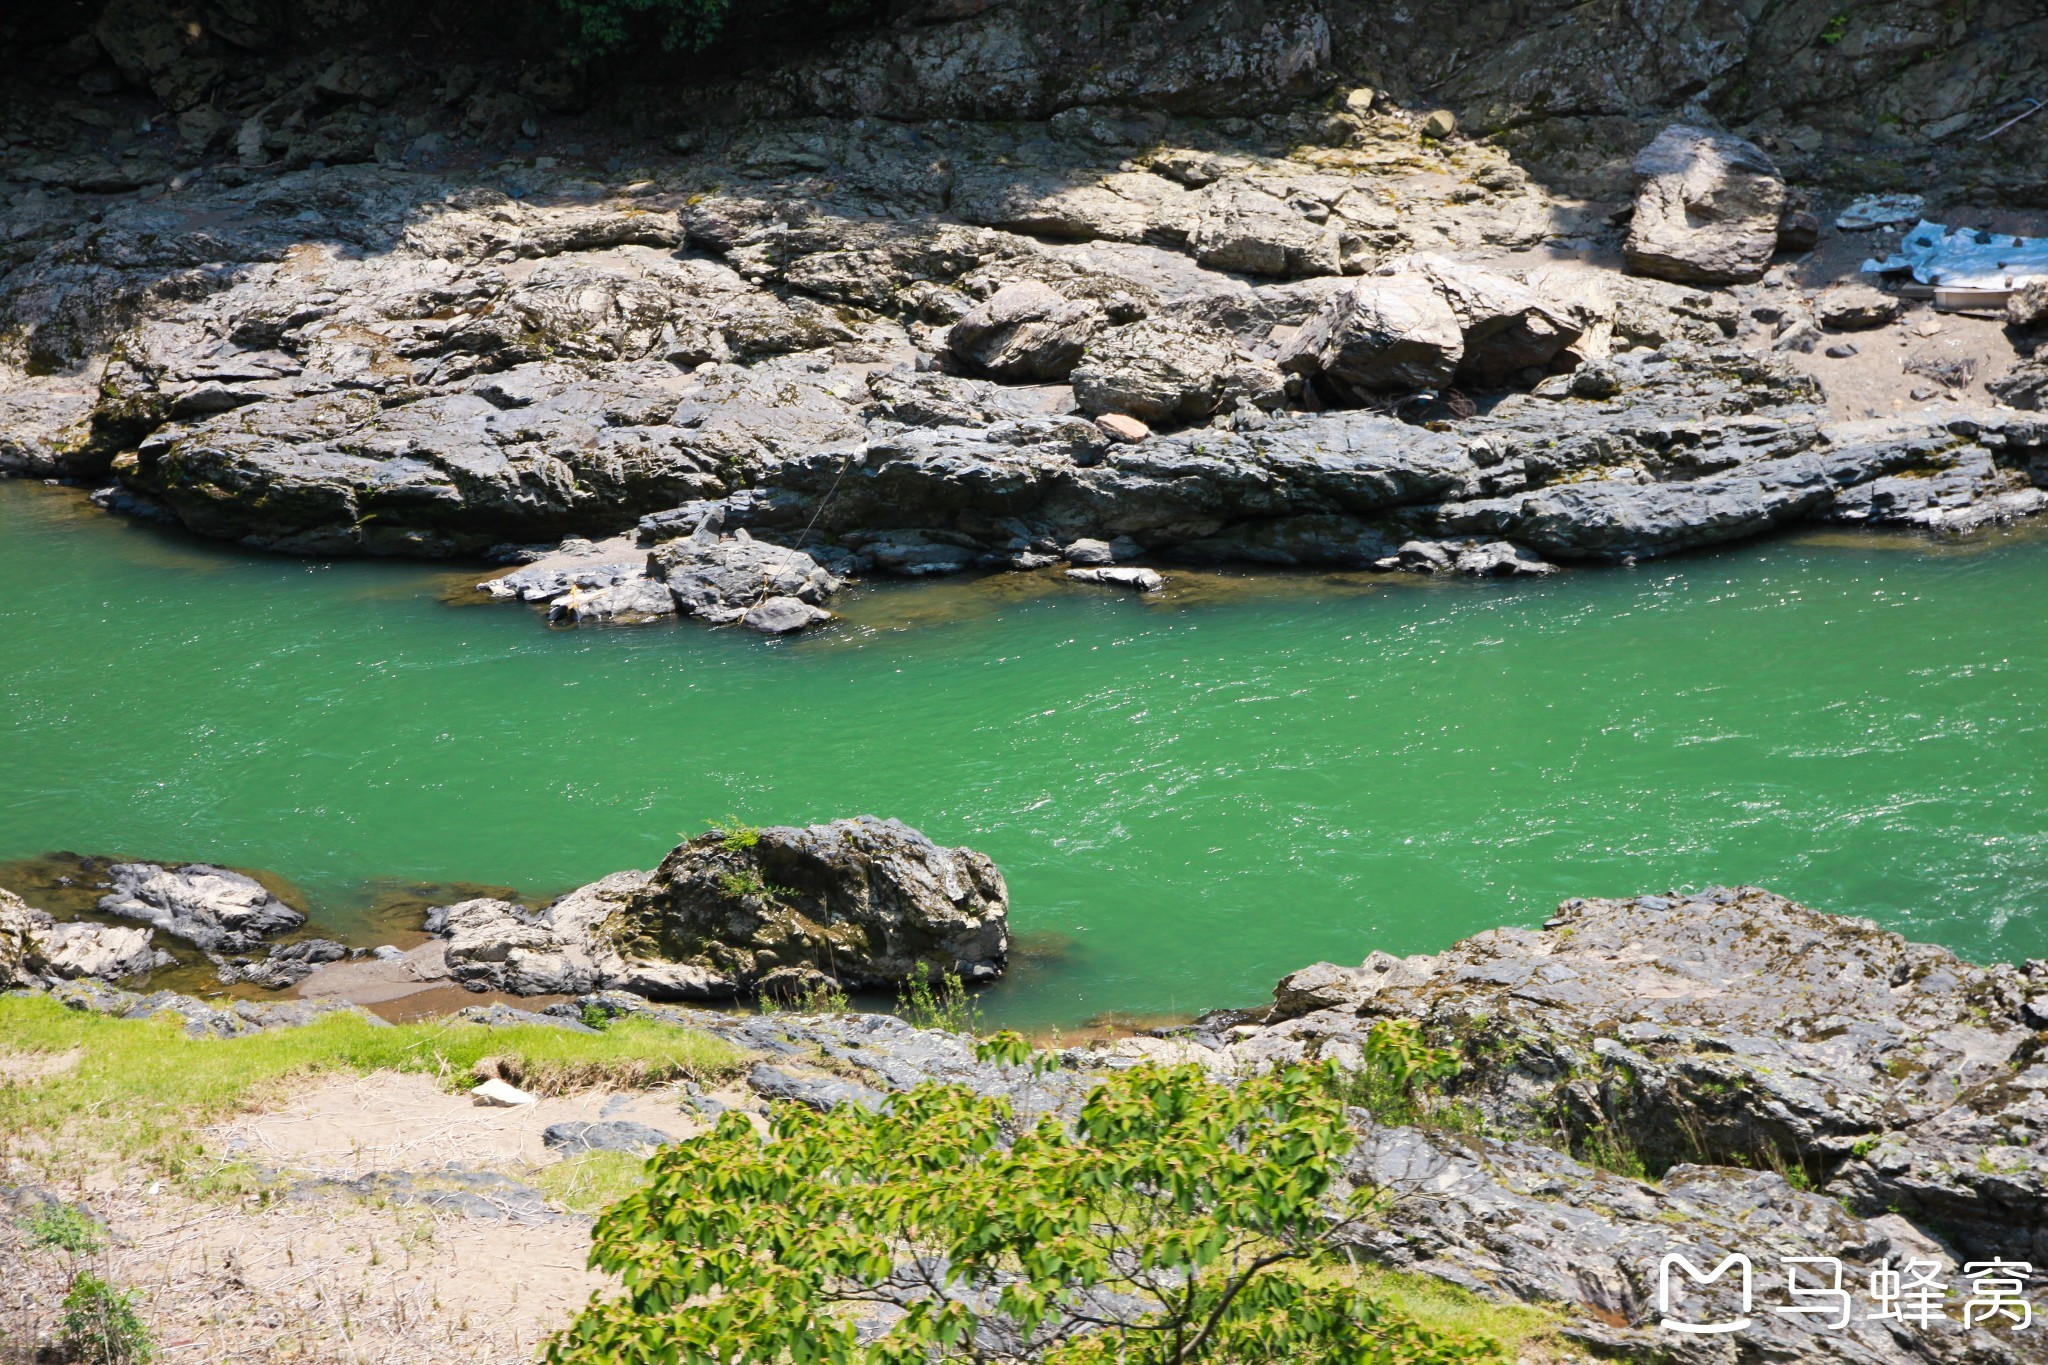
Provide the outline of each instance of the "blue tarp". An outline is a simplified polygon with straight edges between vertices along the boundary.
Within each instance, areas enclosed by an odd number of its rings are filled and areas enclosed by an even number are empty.
[[[1909,271],[1922,284],[1955,289],[2010,290],[2032,278],[2048,278],[2048,237],[2024,238],[1968,228],[1949,229],[1942,225],[1923,220],[1902,239],[1895,254],[1883,260],[1866,260],[1863,272],[1890,274]]]

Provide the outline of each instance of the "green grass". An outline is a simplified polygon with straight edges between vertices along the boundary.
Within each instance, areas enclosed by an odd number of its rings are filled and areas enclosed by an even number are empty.
[[[1502,1361],[1547,1357],[1548,1352],[1524,1350],[1538,1346],[1555,1333],[1560,1321],[1554,1314],[1534,1306],[1492,1304],[1460,1287],[1422,1275],[1375,1266],[1363,1266],[1358,1270],[1359,1281],[1370,1296],[1385,1301],[1434,1331],[1489,1338],[1500,1346]]]
[[[530,1182],[554,1202],[574,1212],[595,1214],[644,1187],[648,1182],[645,1161],[639,1157],[620,1152],[595,1151],[565,1159],[539,1172]]]
[[[255,1102],[287,1080],[331,1072],[366,1074],[384,1070],[439,1075],[452,1089],[469,1086],[479,1065],[535,1093],[556,1093],[595,1085],[644,1086],[682,1078],[708,1080],[737,1073],[746,1054],[707,1035],[627,1018],[594,1035],[536,1025],[497,1029],[446,1020],[381,1028],[354,1014],[337,1014],[311,1025],[227,1039],[189,1039],[177,1020],[120,1020],[69,1009],[45,996],[0,996],[0,1054],[82,1054],[76,1068],[34,1082],[0,1084],[0,1154],[24,1141],[87,1160],[96,1152],[143,1160],[175,1176],[200,1167],[199,1127]]]

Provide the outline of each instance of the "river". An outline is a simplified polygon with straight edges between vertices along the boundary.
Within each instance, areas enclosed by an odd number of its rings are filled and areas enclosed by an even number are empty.
[[[325,931],[368,945],[392,935],[392,900],[411,882],[473,881],[543,895],[621,868],[651,866],[678,837],[732,816],[761,825],[873,812],[989,853],[1009,877],[1020,961],[981,1001],[989,1021],[1044,1027],[1258,1001],[1283,972],[1318,959],[1429,951],[1498,923],[1537,924],[1560,898],[1751,882],[1989,960],[2048,955],[2048,828],[2040,792],[2048,755],[2048,527],[1943,544],[1911,536],[1815,535],[1638,568],[1574,571],[1543,582],[1434,581],[1355,575],[1178,574],[1157,600],[1071,586],[1047,575],[868,586],[844,602],[845,623],[794,642],[693,625],[552,631],[526,608],[469,603],[446,567],[268,558],[100,516],[74,492],[0,481],[0,859],[66,849],[253,866],[290,880]]]

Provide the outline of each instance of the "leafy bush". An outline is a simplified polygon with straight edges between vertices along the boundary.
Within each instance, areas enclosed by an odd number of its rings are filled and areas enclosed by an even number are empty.
[[[1424,1040],[1419,1023],[1406,1018],[1377,1021],[1368,1033],[1359,1070],[1339,1073],[1339,1095],[1347,1102],[1364,1108],[1383,1124],[1415,1124],[1434,1116],[1441,1107],[1435,1103],[1437,1086],[1460,1070],[1456,1051],[1431,1047]]]
[[[135,1310],[136,1292],[119,1289],[88,1270],[75,1275],[62,1305],[63,1339],[71,1357],[88,1365],[146,1365],[155,1355],[153,1338]]]
[[[106,1245],[106,1230],[95,1218],[76,1206],[55,1202],[44,1205],[20,1221],[31,1247],[60,1250],[74,1257],[97,1255]]]
[[[647,1164],[652,1183],[600,1216],[591,1264],[622,1279],[623,1296],[596,1300],[544,1350],[548,1365],[727,1365],[739,1361],[874,1365],[1028,1359],[1067,1365],[1192,1365],[1196,1362],[1290,1361],[1319,1365],[1442,1365],[1500,1359],[1491,1339],[1430,1328],[1371,1294],[1334,1245],[1378,1206],[1379,1192],[1347,1186],[1340,1164],[1353,1139],[1325,1068],[1285,1069],[1229,1087],[1210,1083],[1197,1068],[1142,1068],[1103,1079],[1070,1125],[1050,1115],[1026,1125],[1006,1100],[930,1084],[897,1096],[882,1113],[847,1104],[822,1115],[796,1105],[779,1108],[766,1135],[732,1112],[712,1132],[660,1150]],[[863,1341],[856,1313],[880,1308],[887,1329]],[[1024,1050],[1004,1038],[983,1055],[1016,1061]]]

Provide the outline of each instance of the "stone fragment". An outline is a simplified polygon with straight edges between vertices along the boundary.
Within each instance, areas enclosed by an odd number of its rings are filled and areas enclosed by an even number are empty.
[[[2022,329],[2033,329],[2048,326],[2048,278],[2026,281],[2013,291],[2006,303],[2006,321],[2009,326]]]
[[[740,620],[744,626],[764,634],[777,635],[794,633],[832,620],[832,613],[793,596],[772,596],[751,607]]]
[[[1095,417],[1095,424],[1112,440],[1122,443],[1135,443],[1144,441],[1152,434],[1148,425],[1134,417],[1119,413],[1106,413]]]
[[[1863,283],[1850,283],[1825,290],[1815,300],[1814,311],[1821,325],[1829,330],[1840,331],[1866,330],[1887,325],[1899,315],[1902,303],[1898,297]]]
[[[1441,140],[1448,137],[1456,130],[1457,122],[1455,114],[1448,109],[1436,109],[1425,115],[1419,126],[1419,130],[1424,139]]]
[[[1786,189],[1776,166],[1759,147],[1731,135],[1680,125],[1667,128],[1636,156],[1633,167],[1637,182],[1633,214],[1623,250],[1629,268],[1638,273],[1687,283],[1722,284],[1760,280],[1775,251]]]
[[[1064,548],[1063,554],[1068,563],[1075,566],[1085,567],[1109,565],[1114,562],[1115,554],[1109,543],[1100,539],[1084,538],[1073,541]]]
[[[1165,584],[1164,577],[1155,571],[1139,567],[1068,568],[1064,574],[1070,580],[1106,586],[1119,587],[1143,593],[1159,592]]]
[[[951,326],[946,342],[953,355],[974,370],[1011,380],[1065,380],[1081,360],[1085,348],[1103,321],[1099,307],[1085,300],[1070,300],[1047,284],[1026,279],[1003,287]]]

